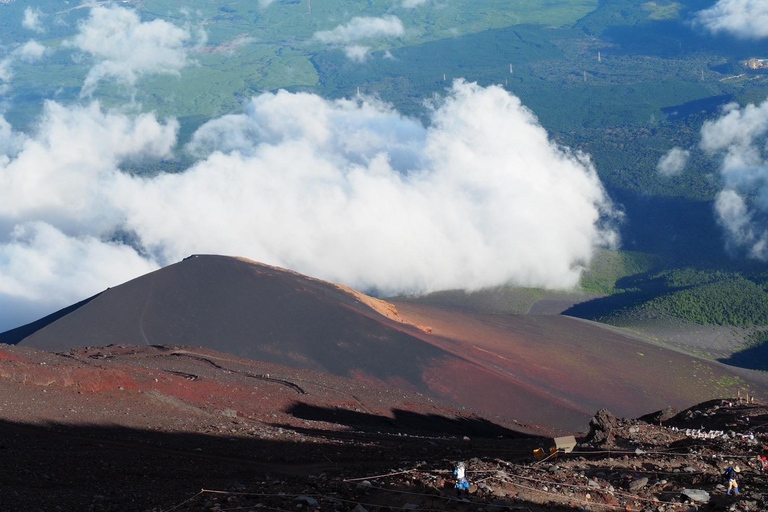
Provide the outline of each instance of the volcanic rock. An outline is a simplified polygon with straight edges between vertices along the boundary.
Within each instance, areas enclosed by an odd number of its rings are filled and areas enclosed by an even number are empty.
[[[630,491],[635,492],[645,487],[648,483],[649,479],[646,477],[642,477],[637,479],[630,482],[628,487]]]
[[[698,503],[708,503],[710,499],[710,494],[706,491],[698,489],[684,489],[681,491],[681,495],[686,498],[693,502]]]
[[[600,409],[589,423],[590,430],[586,440],[590,444],[600,447],[609,445],[613,443],[614,439],[613,431],[616,427],[618,423],[618,419],[609,411],[605,409]]]
[[[671,407],[667,407],[663,409],[650,414],[644,415],[638,418],[639,420],[647,423],[656,424],[664,423],[665,422],[677,415],[679,411]]]

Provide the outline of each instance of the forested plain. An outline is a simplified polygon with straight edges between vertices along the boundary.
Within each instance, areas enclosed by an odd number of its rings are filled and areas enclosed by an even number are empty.
[[[765,43],[706,33],[690,22],[695,12],[713,5],[711,0],[656,1],[648,2],[625,0],[512,1],[476,0],[410,9],[387,0],[365,2],[278,0],[263,8],[258,2],[188,2],[185,10],[166,0],[122,3],[138,10],[142,17],[202,27],[206,33],[193,54],[196,65],[183,69],[178,76],[149,77],[133,94],[118,85],[101,86],[94,97],[107,106],[131,100],[161,115],[179,118],[182,143],[210,117],[240,111],[248,97],[279,89],[314,92],[330,98],[351,97],[359,93],[378,97],[406,115],[430,122],[425,102],[445,92],[453,79],[462,78],[486,86],[495,84],[518,96],[559,144],[589,154],[608,193],[621,212],[621,252],[599,258],[581,283],[584,290],[608,295],[577,307],[568,313],[610,323],[625,324],[635,317],[672,316],[686,322],[754,328],[768,325],[768,272],[764,265],[727,250],[713,213],[713,200],[722,186],[717,161],[698,148],[701,127],[731,101],[741,105],[763,101],[768,95],[768,72],[746,69],[742,62],[751,57],[768,57]],[[21,14],[29,4],[50,15],[47,32],[37,38],[54,51],[44,62],[16,69],[13,88],[6,97],[5,117],[20,129],[33,124],[44,98],[77,101],[88,65],[63,43],[88,10],[47,0],[28,3],[16,2],[1,5],[0,28],[6,49],[28,36],[18,25]],[[363,62],[350,60],[340,48],[322,44],[312,35],[356,16],[377,16],[398,15],[406,29],[403,35],[371,43],[371,53]],[[657,172],[658,159],[675,146],[692,151],[685,173],[669,177]],[[185,167],[180,161],[130,169],[140,173],[175,172]]]

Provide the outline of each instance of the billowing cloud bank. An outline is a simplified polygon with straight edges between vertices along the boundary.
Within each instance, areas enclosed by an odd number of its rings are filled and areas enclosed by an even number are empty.
[[[375,101],[326,100],[312,94],[282,92],[254,97],[245,113],[212,120],[198,130],[188,148],[198,161],[183,173],[138,177],[127,172],[133,162],[171,157],[178,127],[175,121],[162,122],[148,114],[133,116],[105,111],[96,103],[86,107],[67,107],[49,101],[36,134],[15,134],[4,121],[0,129],[0,312],[18,312],[25,303],[37,306],[20,317],[0,313],[0,328],[7,328],[193,253],[218,253],[244,256],[354,286],[388,293],[491,286],[509,282],[528,286],[567,287],[574,285],[597,245],[614,243],[615,233],[602,226],[611,206],[588,158],[558,148],[518,99],[502,89],[457,82],[435,112],[428,128]]]
[[[725,231],[730,249],[744,251],[748,257],[768,261],[768,160],[765,147],[768,139],[768,100],[759,105],[751,105],[741,108],[734,104],[727,106],[721,117],[714,121],[706,122],[702,128],[701,148],[708,153],[722,158],[721,166],[724,188],[716,197],[715,208],[718,219]]]
[[[715,5],[708,9],[696,13],[694,22],[714,34],[725,33],[744,39],[760,39],[768,37],[768,2],[764,0],[719,0]]]

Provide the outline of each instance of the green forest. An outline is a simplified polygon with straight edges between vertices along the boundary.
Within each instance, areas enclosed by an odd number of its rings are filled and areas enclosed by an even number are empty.
[[[619,279],[608,298],[577,306],[574,312],[579,316],[616,325],[627,325],[640,318],[645,319],[672,317],[688,322],[703,325],[750,327],[768,325],[768,273],[718,270],[704,270],[692,268],[679,268],[638,274]]]

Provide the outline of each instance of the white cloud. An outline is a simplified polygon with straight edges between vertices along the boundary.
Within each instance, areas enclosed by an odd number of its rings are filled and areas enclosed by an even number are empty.
[[[403,8],[414,8],[424,4],[429,0],[403,0],[402,5]]]
[[[117,218],[109,197],[105,197],[106,187],[122,161],[150,158],[158,159],[169,157],[175,143],[178,124],[174,121],[162,125],[150,114],[129,117],[115,113],[104,112],[96,102],[86,107],[65,107],[54,102],[46,102],[37,133],[27,136],[0,130],[6,140],[0,140],[0,148],[6,147],[10,150],[0,162],[0,225],[30,221],[40,221],[48,223],[71,234],[100,236],[106,231],[112,230]]]
[[[657,170],[661,175],[670,177],[680,175],[684,170],[690,157],[690,151],[675,147],[661,157],[657,165]]]
[[[702,10],[695,14],[694,23],[703,27],[714,34],[727,33],[743,39],[760,39],[768,37],[768,3],[764,0],[719,0],[715,5],[708,9]]]
[[[13,61],[12,57],[7,57],[0,60],[0,81],[5,82],[10,82],[13,78],[13,74],[12,67]]]
[[[16,156],[21,148],[26,138],[23,134],[19,134],[13,131],[12,126],[0,115],[0,166],[4,166],[7,162],[9,158]]]
[[[40,19],[42,15],[42,13],[39,8],[35,8],[27,7],[24,12],[24,16],[22,22],[22,26],[32,31],[40,33],[44,33],[45,31]]]
[[[404,34],[404,28],[400,19],[395,16],[390,15],[382,17],[356,17],[346,24],[340,25],[332,30],[316,32],[313,37],[320,42],[337,45],[344,45],[343,50],[349,59],[356,62],[364,62],[369,55],[370,47],[357,44],[349,44],[359,41],[387,38],[398,37]]]
[[[28,63],[39,61],[48,53],[48,49],[43,45],[34,40],[31,40],[26,43],[17,47],[4,58],[0,60],[0,95],[8,92],[11,88],[10,83],[14,78],[13,66],[18,61],[22,61]]]
[[[142,22],[135,11],[115,6],[93,7],[88,18],[79,24],[79,33],[67,43],[88,54],[94,59],[95,63],[86,78],[82,91],[84,96],[91,95],[101,80],[112,79],[131,86],[142,76],[148,74],[179,74],[180,70],[189,63],[187,45],[192,38],[189,30],[158,19],[148,22]]]
[[[742,196],[734,190],[726,189],[717,194],[714,206],[718,222],[725,230],[727,235],[727,245],[729,249],[735,250],[746,247],[749,254],[754,254],[754,250],[759,248],[755,243],[758,237],[755,230],[752,216]]]
[[[715,209],[719,222],[725,230],[729,248],[743,250],[748,257],[768,261],[768,160],[765,153],[768,131],[768,100],[759,105],[751,104],[741,108],[734,104],[727,106],[718,119],[704,123],[701,132],[701,147],[705,152],[721,157],[721,171],[724,187],[716,198]]]
[[[364,62],[367,58],[369,54],[370,47],[359,45],[351,45],[344,48],[345,55],[351,60],[357,62]]]
[[[269,6],[275,2],[277,0],[258,0],[259,6],[259,7],[263,9]]]
[[[519,100],[501,88],[456,82],[447,97],[434,109],[430,128],[373,100],[326,100],[312,94],[281,92],[254,97],[243,114],[225,116],[205,124],[195,134],[187,149],[198,161],[184,172],[142,178],[118,170],[132,159],[170,157],[178,125],[160,122],[151,115],[135,116],[106,112],[97,105],[70,108],[49,102],[37,133],[15,136],[0,167],[0,311],[19,311],[20,305],[36,300],[58,307],[193,253],[208,252],[243,256],[357,287],[391,294],[454,288],[474,289],[506,283],[546,287],[573,287],[597,246],[615,242],[615,233],[603,226],[611,206],[589,158],[558,147]],[[93,275],[81,286],[65,272],[71,266],[74,277],[90,270]],[[118,244],[114,233],[128,233],[133,246]],[[32,261],[42,277],[31,276],[25,261]],[[11,327],[12,320],[0,313],[0,328]],[[15,135],[0,125],[0,136],[10,140]]]
[[[347,23],[336,27],[332,30],[316,32],[313,37],[323,43],[336,44],[344,44],[363,40],[402,36],[404,33],[404,28],[401,20],[395,16],[390,15],[381,17],[355,17]]]
[[[177,122],[159,123],[151,115],[127,116],[105,112],[95,103],[87,107],[66,107],[48,101],[37,131],[32,134],[17,134],[0,116],[0,330],[27,321],[102,290],[111,283],[115,284],[156,268],[157,262],[139,256],[133,248],[107,240],[121,221],[120,214],[111,204],[112,186],[120,162],[145,158],[167,157],[176,139]]]
[[[48,51],[47,47],[34,40],[30,40],[15,51],[15,55],[22,61],[29,63],[38,61],[43,58]]]
[[[0,304],[15,303],[19,301],[34,304],[33,314],[44,314],[65,304],[73,303],[104,290],[104,283],[119,283],[128,277],[144,274],[157,269],[156,264],[140,256],[131,248],[122,244],[107,242],[91,236],[75,237],[66,235],[45,222],[29,222],[14,227],[7,242],[0,246]],[[0,315],[0,322],[8,320]],[[35,320],[33,316],[26,320]]]

